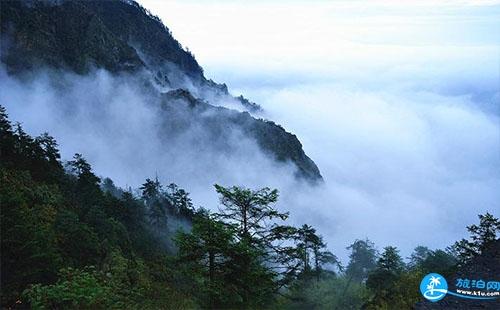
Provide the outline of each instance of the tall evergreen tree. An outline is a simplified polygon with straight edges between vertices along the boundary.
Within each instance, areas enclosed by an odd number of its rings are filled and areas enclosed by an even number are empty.
[[[148,214],[150,222],[155,229],[159,230],[166,227],[167,217],[167,206],[168,202],[165,198],[162,193],[162,187],[158,179],[152,180],[148,178],[144,184],[139,188],[142,192],[142,198],[147,209]]]
[[[8,115],[5,108],[0,105],[0,160],[1,158],[0,165],[5,165],[7,162],[12,160],[14,154],[15,146],[14,148],[15,142],[15,138],[12,126],[8,119]]]
[[[240,238],[244,238],[255,241],[260,240],[265,240],[270,231],[268,223],[274,219],[279,219],[284,220],[288,218],[288,213],[282,213],[270,206],[278,200],[278,191],[265,188],[256,191],[235,186],[227,188],[215,184],[216,191],[220,194],[220,201],[223,207],[217,215],[221,219],[228,221],[237,225]]]
[[[422,246],[416,246],[414,250],[409,259],[408,267],[411,269],[417,268],[422,265],[425,260],[430,256],[432,252],[428,247]]]
[[[311,274],[315,274],[317,278],[319,278],[323,265],[328,264],[335,266],[341,271],[342,268],[337,257],[329,251],[325,250],[326,246],[322,237],[316,234],[316,229],[309,225],[304,224],[301,228],[297,229],[296,238],[298,242],[296,246],[300,259],[302,262],[303,273],[306,275]]]
[[[226,294],[230,291],[234,293],[236,288],[229,285],[227,273],[231,268],[230,264],[232,264],[231,257],[235,247],[235,232],[232,227],[214,219],[207,211],[202,210],[196,214],[190,233],[180,232],[175,240],[179,249],[178,256],[178,260],[185,272],[194,279],[198,276],[201,282],[194,293],[199,296],[201,304],[206,302],[206,306],[210,308],[216,308],[234,306],[235,300],[231,300],[231,295]]]
[[[100,178],[93,173],[91,166],[81,154],[76,153],[71,161],[67,163],[70,169],[76,175],[76,183],[74,189],[73,189],[75,197],[75,203],[79,205],[84,213],[93,205],[100,205],[102,201],[102,193],[100,187]]]
[[[368,277],[369,272],[373,270],[376,266],[377,253],[375,248],[374,243],[367,239],[363,240],[357,240],[346,249],[351,250],[349,257],[349,262],[346,268],[346,274],[350,280],[351,279],[356,282],[364,282]]]
[[[488,248],[498,239],[498,235],[500,232],[500,220],[488,212],[483,215],[479,215],[479,225],[474,224],[466,227],[470,234],[470,240],[463,239],[455,243],[449,250],[455,254],[461,265],[465,264],[475,257],[481,254],[484,250]]]
[[[370,308],[376,308],[374,309],[388,307],[387,302],[389,302],[397,289],[396,284],[397,281],[404,271],[405,266],[397,248],[392,246],[386,246],[384,249],[377,262],[376,268],[370,273],[365,285],[374,293],[373,299],[369,302]]]

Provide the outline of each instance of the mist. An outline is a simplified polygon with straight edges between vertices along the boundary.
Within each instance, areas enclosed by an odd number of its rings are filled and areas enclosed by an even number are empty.
[[[498,116],[480,111],[469,97],[449,97],[427,92],[404,91],[398,92],[383,90],[369,92],[336,85],[314,85],[279,91],[269,96],[269,100],[278,103],[272,107],[273,115],[280,115],[288,128],[300,133],[308,152],[321,168],[326,184],[317,201],[320,210],[315,221],[321,223],[323,233],[332,237],[334,244],[341,244],[347,240],[369,237],[380,246],[395,244],[407,253],[417,244],[424,244],[433,248],[442,247],[466,235],[465,226],[475,222],[476,215],[488,211],[496,215],[500,209],[500,178],[499,138],[500,130]]]
[[[294,167],[290,164],[276,162],[260,150],[255,141],[248,138],[236,128],[230,128],[229,141],[217,141],[194,121],[186,130],[178,131],[174,128],[165,128],[165,111],[161,112],[156,92],[142,86],[146,73],[135,75],[113,75],[103,70],[95,70],[86,76],[42,70],[23,81],[7,75],[2,67],[1,73],[0,100],[6,107],[11,119],[20,123],[28,133],[35,135],[48,132],[56,138],[60,146],[62,158],[68,160],[76,153],[82,153],[92,165],[96,174],[113,179],[118,186],[138,188],[146,178],[158,177],[165,184],[174,182],[190,191],[198,206],[213,207],[216,200],[213,188],[214,184],[257,186],[265,179],[276,185],[280,179],[293,179]],[[177,114],[168,116],[180,120],[191,117],[180,109]],[[222,149],[222,143],[231,149]]]
[[[303,72],[295,82],[285,83],[294,75],[278,73],[272,76],[273,85],[260,85],[251,81],[262,80],[262,76],[245,80],[233,79],[234,84],[267,109],[269,116],[299,136],[306,152],[319,166],[325,181],[325,187],[298,198],[306,208],[295,211],[301,219],[307,219],[320,228],[333,250],[338,253],[354,239],[370,238],[380,248],[395,244],[406,258],[416,245],[425,245],[431,248],[443,248],[467,235],[466,226],[476,222],[478,213],[500,214],[500,134],[498,75],[494,70],[495,58],[490,58],[492,65],[474,69],[457,63],[455,70],[463,72],[458,77],[435,62],[427,65],[429,69],[393,64],[392,72],[367,66],[354,75],[348,67],[320,77]],[[307,201],[312,195],[317,199]],[[341,255],[345,262],[346,252]]]
[[[98,175],[111,178],[119,186],[137,188],[147,178],[157,176],[165,184],[175,182],[191,193],[195,205],[217,210],[217,198],[212,184],[239,185],[254,188],[267,186],[280,189],[279,209],[290,212],[292,224],[312,224],[323,235],[331,250],[346,262],[346,247],[356,239],[371,238],[380,250],[385,245],[397,245],[405,258],[417,244],[441,249],[466,235],[465,226],[475,222],[477,214],[488,211],[498,217],[500,208],[500,144],[498,48],[493,40],[495,32],[473,36],[491,25],[498,8],[488,15],[482,6],[469,11],[447,7],[445,13],[451,16],[448,25],[416,27],[415,22],[429,21],[418,14],[395,12],[391,19],[380,20],[376,8],[364,12],[365,21],[355,27],[340,16],[348,7],[333,16],[340,28],[333,27],[326,21],[333,17],[323,12],[321,6],[308,8],[299,4],[286,9],[280,6],[257,4],[249,8],[250,15],[242,18],[243,5],[228,4],[217,9],[220,18],[202,19],[208,14],[206,5],[189,2],[186,7],[178,2],[174,4],[177,19],[160,7],[144,5],[158,13],[181,41],[191,46],[209,78],[227,83],[234,94],[243,94],[263,107],[264,111],[255,116],[271,119],[298,136],[306,152],[317,164],[325,180],[324,185],[312,186],[294,178],[295,167],[291,164],[275,162],[250,139],[236,129],[231,129],[229,144],[233,146],[230,152],[220,152],[219,144],[194,124],[181,134],[172,136],[162,128],[163,121],[156,96],[142,87],[140,81],[146,74],[116,76],[102,70],[94,70],[87,76],[41,70],[23,81],[9,76],[0,68],[0,99],[13,121],[20,121],[28,133],[35,135],[47,131],[58,140],[63,159],[68,160],[77,152],[84,154]],[[264,21],[251,30],[245,23],[234,23],[238,36],[217,35],[220,24],[259,15]],[[188,81],[183,81],[185,87],[215,105],[238,108],[231,100],[216,98],[199,91]],[[448,36],[450,27],[466,28],[460,18],[465,16],[478,20],[463,38]],[[182,26],[195,17],[200,25],[195,32]],[[366,29],[378,25],[382,32],[375,35]],[[212,33],[200,40],[200,28]],[[265,29],[271,35],[261,37],[250,33],[263,34]],[[392,22],[404,29],[391,29]],[[413,23],[401,20],[401,15],[409,18]],[[278,40],[271,33],[284,34]],[[276,27],[268,26],[282,18]],[[286,18],[297,18],[295,25]]]
[[[398,246],[405,258],[417,244],[440,249],[467,235],[466,226],[477,221],[477,214],[487,211],[498,216],[500,209],[500,85],[499,29],[500,6],[498,1],[320,1],[254,2],[250,3],[224,2],[215,6],[199,1],[173,1],[168,3],[152,0],[142,0],[144,5],[153,9],[170,27],[174,34],[194,51],[209,77],[227,83],[230,89],[262,105],[267,117],[276,121],[299,137],[307,154],[316,162],[325,180],[325,186],[313,189],[301,187],[298,195],[282,193],[281,201],[296,217],[317,227],[329,243],[329,247],[345,261],[345,247],[356,238],[371,238],[380,249],[388,245]],[[220,32],[229,26],[233,31]]]

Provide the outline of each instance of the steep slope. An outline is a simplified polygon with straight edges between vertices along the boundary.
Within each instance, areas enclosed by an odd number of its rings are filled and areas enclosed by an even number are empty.
[[[159,19],[133,1],[119,1],[10,1],[1,3],[1,59],[9,74],[19,76],[45,68],[55,69],[61,71],[67,70],[84,75],[96,68],[102,68],[117,74],[124,72],[145,76],[143,83],[152,92],[158,92],[159,104],[173,101],[174,97],[196,102],[196,108],[191,107],[188,114],[181,115],[190,115],[189,123],[196,121],[216,140],[222,141],[229,128],[236,128],[248,137],[255,140],[262,150],[281,162],[292,162],[297,168],[297,175],[313,182],[322,179],[319,170],[312,160],[305,154],[297,137],[272,122],[254,118],[248,113],[243,113],[220,107],[220,102],[229,102],[238,104],[241,110],[252,112],[260,111],[260,107],[242,96],[236,97],[230,96],[226,84],[218,84],[205,78],[202,69],[191,53],[183,49]],[[175,128],[171,124],[180,122],[172,117],[173,113],[165,113],[165,128]],[[178,105],[167,104],[171,110],[180,109]],[[214,113],[201,113],[208,110]]]
[[[281,126],[269,121],[254,118],[247,112],[239,112],[221,107],[215,107],[201,100],[195,98],[187,91],[183,89],[176,89],[168,92],[162,95],[162,108],[170,114],[175,111],[177,116],[175,120],[175,126],[170,127],[170,132],[176,128],[183,128],[193,121],[204,126],[211,129],[208,138],[213,144],[222,146],[227,141],[231,140],[229,136],[232,132],[227,128],[237,128],[247,135],[256,140],[263,151],[273,156],[279,161],[292,161],[297,167],[299,177],[303,177],[307,179],[316,181],[321,178],[319,170],[313,161],[303,152],[301,143],[296,136],[285,131]],[[179,101],[183,102],[188,104],[178,105]]]

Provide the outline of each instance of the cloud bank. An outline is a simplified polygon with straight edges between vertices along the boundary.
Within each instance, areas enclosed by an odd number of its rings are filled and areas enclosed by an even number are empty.
[[[498,1],[331,1],[288,1],[222,2],[215,6],[201,1],[173,1],[168,3],[152,0],[142,0],[143,4],[157,12],[179,39],[189,45],[209,76],[227,83],[229,87],[263,106],[268,116],[299,136],[306,152],[319,165],[326,182],[322,189],[303,189],[300,196],[282,194],[283,204],[293,207],[297,217],[318,226],[334,251],[340,252],[352,239],[370,237],[380,246],[397,245],[406,256],[417,243],[434,247],[444,247],[467,234],[465,226],[477,221],[476,214],[488,211],[500,217],[500,82],[499,31],[500,5]]]
[[[61,146],[63,158],[68,159],[76,152],[84,153],[99,175],[111,177],[118,185],[136,187],[146,178],[157,174],[163,182],[176,182],[192,193],[195,204],[215,209],[218,203],[212,184],[277,187],[281,193],[279,208],[290,211],[294,224],[307,223],[316,226],[334,252],[346,261],[345,247],[355,239],[369,237],[380,247],[396,244],[406,257],[414,246],[421,244],[434,248],[446,246],[466,235],[465,226],[476,221],[476,215],[487,211],[500,216],[500,106],[498,46],[494,42],[495,30],[485,33],[499,16],[500,9],[489,1],[480,6],[444,4],[436,14],[428,4],[406,9],[401,6],[371,6],[365,10],[343,1],[306,6],[295,0],[288,6],[258,2],[249,8],[240,3],[228,3],[212,8],[192,0],[186,4],[173,2],[175,10],[147,7],[160,15],[178,38],[192,47],[209,77],[228,84],[235,94],[241,93],[264,107],[263,117],[274,120],[299,137],[307,154],[318,164],[326,183],[318,187],[310,187],[291,178],[293,167],[274,163],[252,142],[234,130],[231,140],[236,147],[231,154],[218,151],[200,129],[194,126],[181,136],[171,137],[161,130],[162,120],[152,97],[140,89],[131,76],[114,77],[103,71],[96,71],[86,77],[67,74],[61,79],[53,79],[48,72],[39,73],[30,80],[21,82],[0,73],[0,102],[7,107],[12,120],[20,120],[31,135],[47,131],[56,137]],[[259,17],[260,24],[241,22]],[[457,36],[454,29],[467,29],[462,36]],[[217,31],[230,25],[232,31]],[[218,102],[227,107],[233,103]]]

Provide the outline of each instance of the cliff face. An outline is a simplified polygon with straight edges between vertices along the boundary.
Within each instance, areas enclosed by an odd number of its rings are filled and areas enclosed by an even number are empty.
[[[248,112],[239,112],[221,107],[215,107],[204,101],[194,98],[188,91],[180,89],[170,91],[162,96],[163,108],[171,116],[174,111],[177,118],[170,123],[170,125],[175,122],[175,126],[171,126],[170,131],[175,130],[174,128],[183,128],[188,127],[190,123],[194,122],[203,126],[203,128],[210,128],[208,139],[214,144],[218,144],[221,151],[226,150],[232,146],[223,147],[227,141],[231,141],[230,136],[232,132],[229,128],[235,128],[247,136],[255,140],[263,151],[273,157],[278,161],[283,162],[289,161],[295,164],[297,168],[296,176],[315,182],[321,180],[320,172],[315,164],[304,152],[301,144],[296,136],[286,131],[280,126],[271,121],[253,118]],[[186,103],[180,107],[177,103],[180,101]]]
[[[145,64],[136,51],[139,50],[144,53],[143,57],[157,64],[161,61],[174,63],[187,75],[197,78],[202,78],[202,70],[192,55],[184,50],[158,18],[153,16],[135,2],[107,1],[8,1],[1,4],[1,27],[2,34],[13,41],[7,43],[7,50],[3,60],[12,72],[32,69],[41,64],[69,69],[79,73],[85,73],[93,66],[104,68],[112,72],[126,70],[131,71],[141,69]]]
[[[144,83],[150,92],[158,92],[158,104],[167,107],[170,111],[181,108],[171,102],[180,99],[189,103],[190,120],[175,120],[172,113],[165,113],[165,128],[175,128],[171,124],[184,121],[197,122],[216,139],[221,139],[227,132],[227,127],[236,128],[249,138],[254,139],[264,152],[280,162],[292,162],[298,169],[297,175],[310,181],[316,182],[322,179],[319,170],[312,160],[305,154],[297,137],[272,122],[256,118],[245,112],[239,112],[218,106],[218,101],[231,101],[245,111],[253,113],[261,110],[260,106],[248,100],[242,96],[236,97],[231,96],[225,84],[219,84],[205,78],[202,69],[191,53],[183,49],[179,42],[174,39],[169,30],[159,19],[133,1],[3,1],[0,6],[1,18],[1,59],[9,74],[20,75],[45,68],[63,71],[67,70],[85,75],[95,68],[102,68],[117,74],[124,72],[138,75],[147,72]],[[201,118],[202,111],[208,110],[215,113],[204,113]]]

